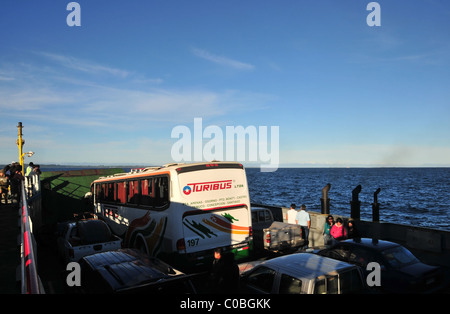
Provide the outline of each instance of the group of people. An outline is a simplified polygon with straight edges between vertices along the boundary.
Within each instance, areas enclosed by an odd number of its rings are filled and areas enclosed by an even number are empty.
[[[323,234],[324,236],[324,245],[330,245],[337,241],[349,238],[358,237],[357,232],[351,219],[350,219],[345,226],[342,218],[337,218],[335,221],[332,215],[329,215],[326,220]],[[306,211],[306,206],[302,204],[299,211],[296,210],[296,204],[291,204],[290,208],[287,212],[287,222],[291,224],[295,224],[300,226],[302,230],[302,234],[305,240],[305,244],[303,248],[304,249],[308,248],[309,241],[308,241],[311,222],[310,215]]]
[[[19,200],[20,194],[20,182],[25,179],[22,174],[22,167],[18,162],[13,162],[5,166],[2,170],[0,174],[1,179],[0,180],[1,188],[0,186],[2,200],[5,200],[5,204],[7,197],[9,191],[11,197],[14,203]]]
[[[358,237],[357,230],[355,229],[352,219],[348,220],[345,226],[341,218],[337,218],[335,221],[332,215],[328,215],[325,223],[323,235],[324,235],[324,245],[330,245],[337,241],[339,241],[350,238]]]
[[[31,161],[26,169],[25,176],[30,176],[35,174],[39,175],[41,174],[40,165],[36,165],[32,162]]]
[[[2,169],[0,171],[0,197],[1,202],[7,203],[8,193],[14,202],[17,202],[20,198],[20,185],[24,178],[22,171],[22,166],[17,162],[13,162],[7,165]],[[41,173],[39,165],[34,165],[31,161],[26,170],[25,176],[30,176],[34,174],[39,174]]]

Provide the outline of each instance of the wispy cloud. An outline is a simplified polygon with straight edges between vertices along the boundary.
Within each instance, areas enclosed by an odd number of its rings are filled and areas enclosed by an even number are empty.
[[[12,81],[15,79],[11,77],[7,77],[0,75],[0,81]]]
[[[196,48],[192,48],[192,53],[196,56],[201,58],[215,63],[221,65],[233,68],[240,70],[251,70],[255,68],[253,64],[246,63],[239,61],[226,57],[213,54],[205,50]]]
[[[0,107],[10,118],[25,117],[41,122],[87,127],[102,125],[133,125],[137,120],[141,123],[160,121],[179,123],[190,121],[196,116],[209,117],[223,116],[237,108],[252,110],[259,108],[268,100],[268,96],[236,90],[218,90],[165,88],[157,87],[163,80],[150,78],[145,75],[98,64],[92,61],[46,52],[33,53],[41,57],[37,60],[29,59],[28,63],[16,62],[0,64],[0,77],[8,78],[0,87]],[[227,59],[232,66],[242,68],[251,68],[251,66]],[[102,74],[115,76],[106,78]]]
[[[171,128],[178,124],[191,125],[195,117],[202,117],[206,122],[219,120],[227,125],[236,112],[244,112],[259,110],[273,99],[270,95],[255,93],[243,90],[212,89],[208,88],[169,86],[170,82],[162,82],[143,73],[138,73],[98,64],[94,61],[50,53],[41,54],[31,53],[19,60],[0,60],[0,78],[6,78],[0,81],[0,137],[0,144],[5,143],[0,159],[3,164],[15,159],[17,149],[10,137],[4,135],[14,133],[16,122],[21,120],[26,127],[26,149],[35,151],[41,163],[68,163],[79,162],[102,163],[106,162],[129,163],[151,163],[161,164],[171,160],[171,146],[175,141],[171,136]]]
[[[55,62],[62,66],[78,71],[85,72],[91,74],[106,74],[118,77],[125,78],[129,76],[131,72],[112,67],[106,66],[77,58],[70,56],[65,56],[57,54],[44,52],[39,52],[38,54],[45,57],[50,60]]]

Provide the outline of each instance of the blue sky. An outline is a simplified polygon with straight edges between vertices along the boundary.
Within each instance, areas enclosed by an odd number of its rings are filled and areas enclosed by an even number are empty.
[[[21,121],[24,126],[25,151],[34,151],[35,155],[24,162],[70,164],[134,164],[151,165],[172,162],[171,148],[178,140],[170,136],[174,127],[182,125],[194,130],[194,118],[202,118],[203,127],[217,126],[225,132],[227,126],[279,126],[279,164],[283,166],[450,166],[450,2],[443,0],[377,1],[381,8],[381,26],[369,27],[366,22],[368,0],[266,1],[257,0],[123,1],[77,1],[81,8],[81,27],[69,27],[66,22],[68,1],[21,1],[3,0],[0,5],[0,164],[18,160],[16,124]]]

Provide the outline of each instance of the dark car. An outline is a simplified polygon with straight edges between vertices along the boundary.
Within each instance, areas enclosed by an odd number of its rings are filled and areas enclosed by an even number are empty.
[[[119,250],[99,253],[83,257],[80,263],[81,269],[81,291],[76,291],[83,293],[137,293],[168,294],[172,293],[189,294],[193,294],[197,292],[191,281],[193,276],[185,274],[173,268],[164,262],[156,258],[149,257],[134,249],[121,249]]]
[[[377,262],[380,266],[380,286],[376,287],[384,292],[395,293],[424,293],[436,291],[442,287],[444,274],[442,268],[437,266],[431,266],[423,263],[419,260],[407,249],[399,244],[387,241],[363,238],[364,239],[352,239],[339,242],[333,246],[317,252],[320,255],[333,258],[360,266],[365,272],[366,277],[373,272],[373,268],[366,269],[368,264],[372,262]]]

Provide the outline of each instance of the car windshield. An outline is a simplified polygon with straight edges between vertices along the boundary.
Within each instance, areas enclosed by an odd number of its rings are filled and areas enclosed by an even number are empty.
[[[394,248],[388,249],[382,252],[382,254],[385,258],[389,265],[395,268],[397,268],[412,264],[419,262],[419,261],[410,251],[405,248],[401,246],[399,246]]]

